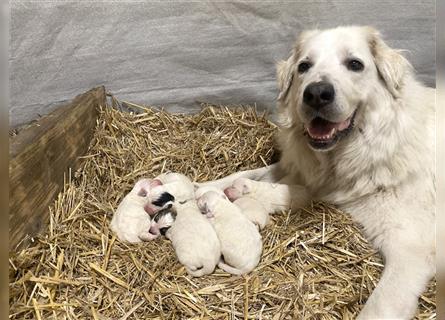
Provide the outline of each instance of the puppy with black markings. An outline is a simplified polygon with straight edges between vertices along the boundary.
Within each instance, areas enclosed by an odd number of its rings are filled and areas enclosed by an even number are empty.
[[[151,196],[152,202],[146,206],[154,215],[153,221],[150,231],[154,235],[158,235],[165,232],[165,236],[170,239],[174,248],[179,261],[184,265],[188,274],[192,276],[197,277],[212,273],[220,259],[221,253],[219,240],[213,228],[210,223],[201,213],[194,198],[194,187],[190,180],[185,175],[175,173],[158,176],[157,179],[163,184],[153,189]]]
[[[167,236],[167,232],[174,223],[176,219],[176,214],[177,216],[176,210],[171,207],[173,206],[169,206],[163,209],[162,209],[155,214],[151,222],[150,233],[157,236],[160,234],[160,235]]]
[[[170,172],[159,175],[153,180],[158,182],[158,187],[153,189],[150,195],[150,202],[146,205],[145,209],[150,215],[154,215],[157,211],[174,202],[179,203],[183,203],[188,201],[194,199],[194,185],[188,177],[179,173]]]

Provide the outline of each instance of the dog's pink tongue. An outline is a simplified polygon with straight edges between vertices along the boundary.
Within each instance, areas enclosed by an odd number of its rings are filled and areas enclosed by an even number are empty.
[[[349,127],[351,120],[351,118],[349,118],[346,120],[336,124],[336,126],[337,130],[341,131],[347,129]]]
[[[344,130],[349,127],[350,123],[350,118],[346,119],[347,120],[341,122],[335,123],[325,120],[321,118],[315,118],[310,124],[307,130],[309,134],[312,138],[319,139],[327,139],[332,138],[336,131],[340,131]]]
[[[310,124],[308,128],[308,132],[311,137],[315,138],[319,138],[328,137],[333,133],[333,129],[336,128],[336,123],[333,123],[328,121],[321,118],[315,118]]]

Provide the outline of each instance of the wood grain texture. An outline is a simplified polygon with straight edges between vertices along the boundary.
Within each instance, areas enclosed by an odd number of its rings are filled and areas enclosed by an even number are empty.
[[[38,234],[48,221],[48,207],[54,200],[63,187],[64,175],[71,169],[74,173],[78,158],[86,153],[96,124],[99,105],[105,106],[106,102],[105,88],[99,87],[78,96],[70,103],[58,108],[52,113],[21,129],[18,134],[10,139],[9,188],[9,250],[16,250],[27,243],[30,238]]]

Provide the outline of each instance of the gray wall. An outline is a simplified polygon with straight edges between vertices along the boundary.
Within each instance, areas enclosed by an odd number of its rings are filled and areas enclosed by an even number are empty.
[[[167,110],[192,112],[199,109],[198,101],[221,103],[256,103],[259,108],[274,108],[274,101],[277,94],[274,65],[277,60],[287,57],[297,33],[303,29],[317,27],[321,28],[347,24],[370,24],[380,29],[391,46],[409,50],[408,57],[417,69],[420,79],[430,86],[435,86],[435,1],[394,1],[344,0],[334,1],[320,0],[312,2],[304,1],[252,2],[192,2],[188,3],[134,2],[24,2],[16,1],[11,4],[10,79],[11,89],[10,124],[14,126],[31,120],[52,110],[55,105],[97,85],[103,85],[118,98],[138,103],[167,106]]]

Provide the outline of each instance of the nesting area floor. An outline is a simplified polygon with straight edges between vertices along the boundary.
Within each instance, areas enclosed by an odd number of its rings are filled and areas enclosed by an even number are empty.
[[[383,262],[362,236],[359,229],[347,215],[327,204],[315,203],[296,212],[283,212],[272,216],[272,223],[262,231],[264,251],[260,263],[254,271],[245,276],[232,276],[217,269],[214,274],[200,278],[191,278],[177,261],[170,242],[166,238],[135,245],[125,244],[116,239],[110,231],[109,224],[115,208],[138,178],[153,177],[165,171],[181,172],[198,181],[220,178],[236,171],[258,167],[270,163],[274,153],[273,142],[277,128],[262,115],[258,115],[252,108],[231,108],[204,106],[201,113],[194,115],[174,115],[148,108],[132,105],[139,113],[127,113],[108,107],[102,109],[88,155],[83,157],[80,169],[67,178],[64,190],[50,209],[50,219],[47,230],[28,247],[10,257],[10,319],[354,319],[379,279]],[[431,282],[428,291],[421,297],[416,319],[435,319],[435,282]]]

